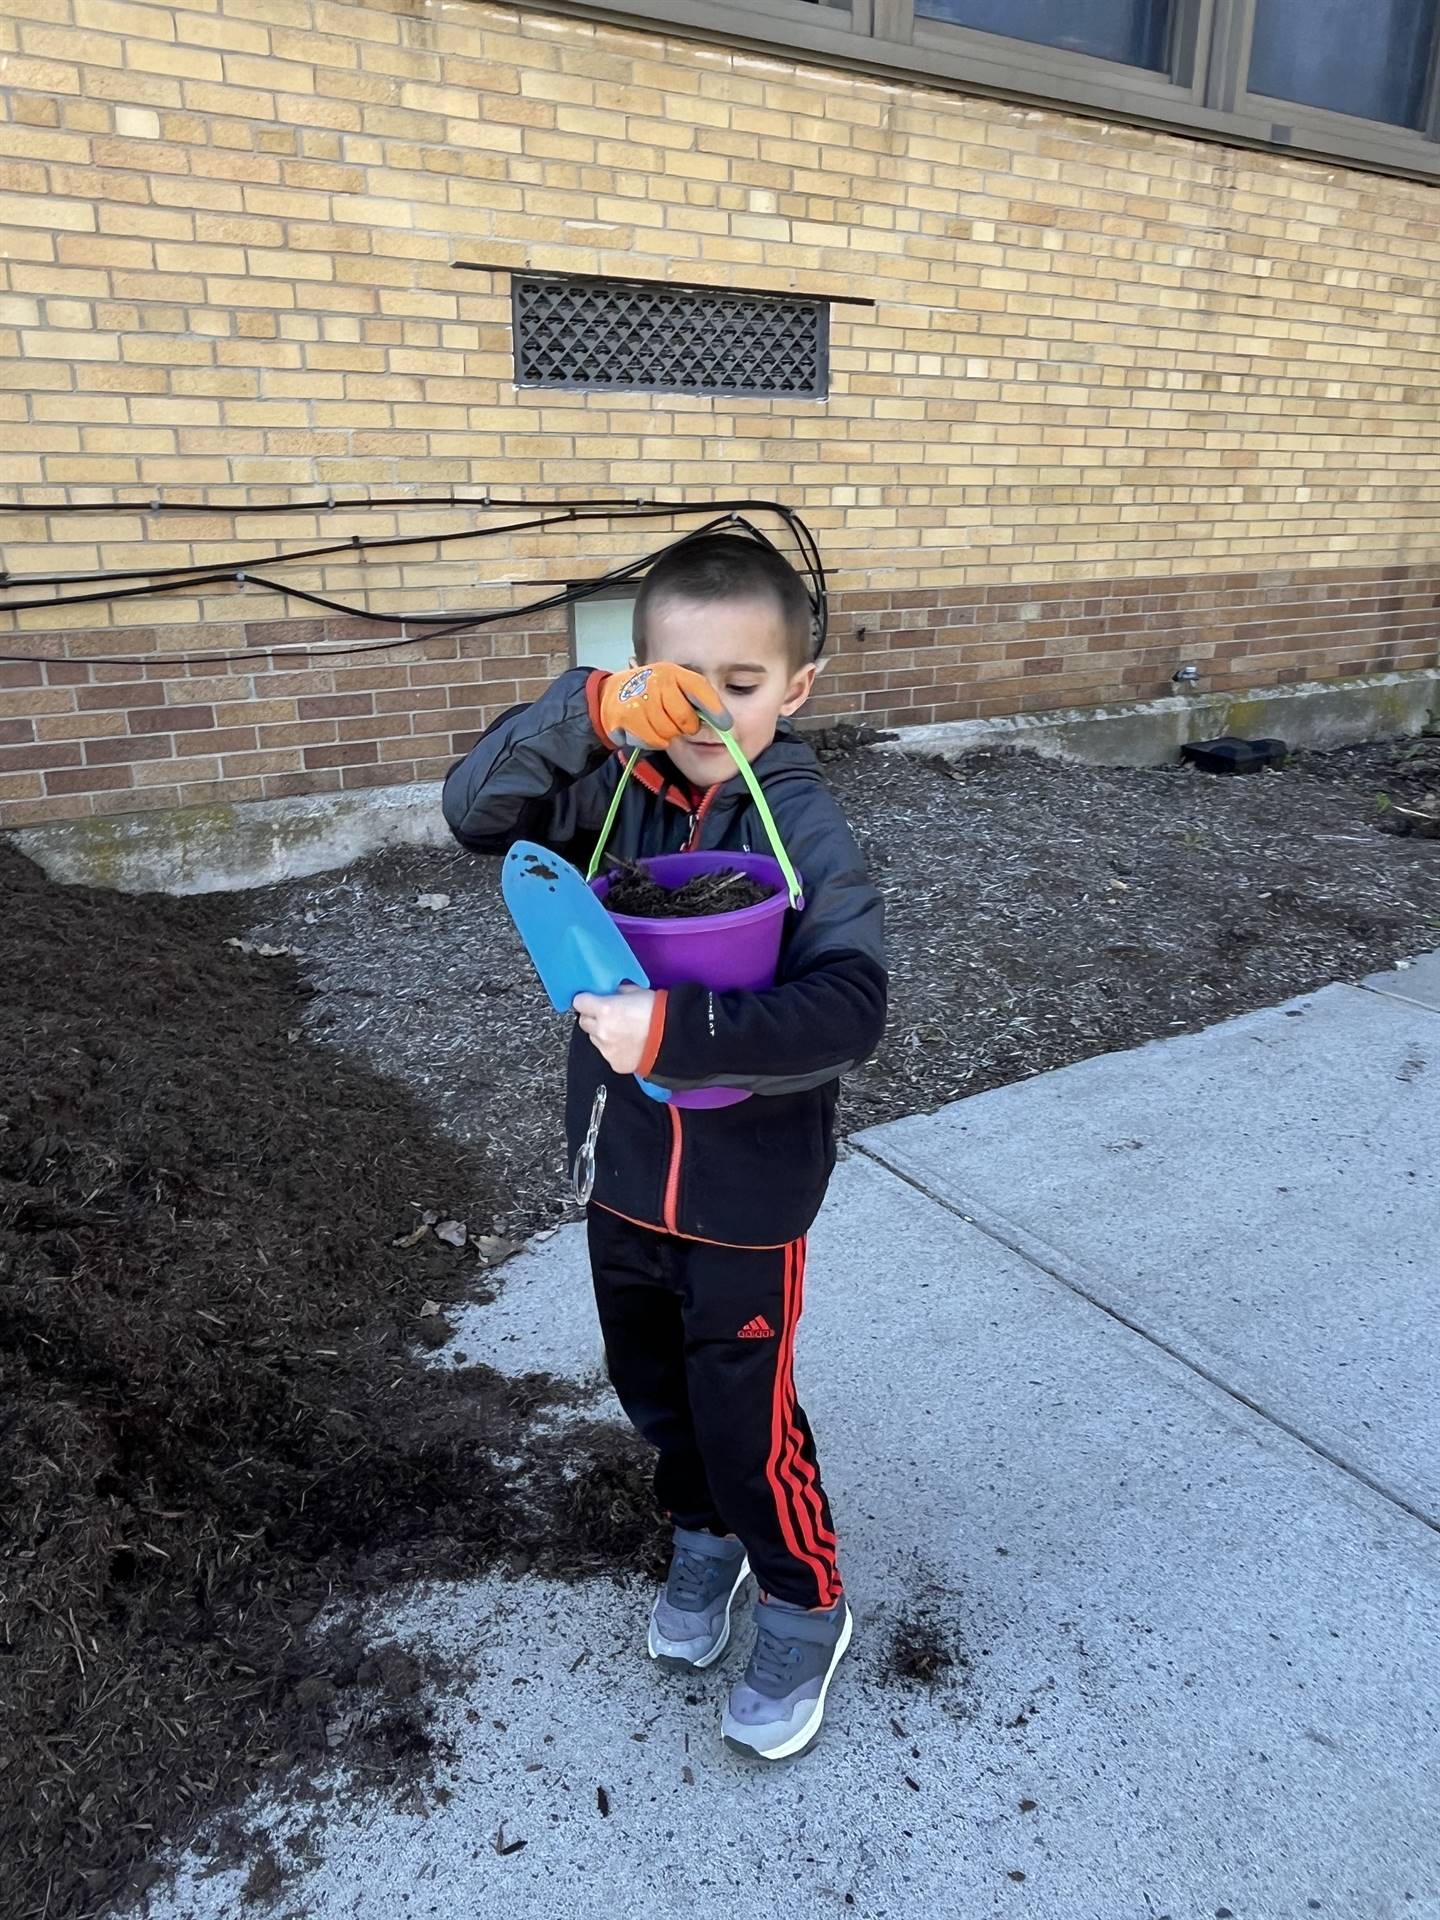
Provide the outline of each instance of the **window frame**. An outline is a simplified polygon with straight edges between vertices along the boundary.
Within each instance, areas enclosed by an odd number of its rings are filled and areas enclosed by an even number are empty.
[[[1327,152],[1342,151],[1342,143],[1374,148],[1380,155],[1379,165],[1392,150],[1401,161],[1412,148],[1431,152],[1430,168],[1440,173],[1440,156],[1435,147],[1440,128],[1440,8],[1434,30],[1420,127],[1408,128],[1250,91],[1248,80],[1256,16],[1255,0],[1245,0],[1239,5],[1234,40],[1234,111],[1266,119],[1271,125],[1271,144],[1281,145],[1316,146]]]
[[[1140,111],[1181,106],[1203,107],[1211,21],[1217,0],[1173,0],[1170,39],[1164,66],[1154,70],[1026,40],[1012,40],[988,31],[920,16],[912,0],[904,0],[910,20],[911,45],[962,61],[980,83],[996,91],[1049,92],[1058,86],[1067,101],[1093,93],[1103,105],[1122,95]]]
[[[849,0],[848,6],[812,5],[806,0],[728,0],[723,12],[706,0],[542,0],[541,10],[681,32],[690,36],[831,61],[879,74],[1148,125],[1235,145],[1281,151],[1429,181],[1440,178],[1440,20],[1432,53],[1422,128],[1408,129],[1252,93],[1247,85],[1256,0],[1176,0],[1168,71],[1157,72],[916,16],[914,0]]]

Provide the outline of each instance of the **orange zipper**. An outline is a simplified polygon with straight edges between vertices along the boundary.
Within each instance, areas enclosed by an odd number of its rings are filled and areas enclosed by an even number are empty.
[[[678,1194],[683,1148],[683,1133],[681,1117],[677,1108],[672,1104],[668,1107],[672,1130],[672,1141],[668,1173],[664,1197],[663,1220],[666,1231],[673,1234],[678,1233]]]
[[[689,851],[696,850],[703,822],[707,812],[719,790],[719,786],[713,786],[706,791],[698,809],[693,813],[691,831],[684,850]]]

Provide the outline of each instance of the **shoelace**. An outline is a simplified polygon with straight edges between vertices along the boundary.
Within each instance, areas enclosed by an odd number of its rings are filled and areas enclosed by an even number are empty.
[[[803,1649],[799,1643],[786,1639],[771,1629],[762,1620],[757,1623],[757,1638],[749,1669],[756,1680],[765,1683],[765,1691],[786,1692],[791,1670],[803,1660]]]
[[[670,1603],[682,1612],[702,1611],[710,1597],[707,1591],[716,1563],[711,1558],[677,1546],[667,1582],[667,1590]]]

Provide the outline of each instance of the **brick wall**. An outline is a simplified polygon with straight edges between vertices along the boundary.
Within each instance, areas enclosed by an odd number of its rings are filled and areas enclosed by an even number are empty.
[[[0,491],[0,548],[11,575],[245,560],[341,536],[460,530],[471,515],[410,509],[237,519],[231,504],[467,488],[519,494],[778,495],[805,512],[836,575],[837,633],[817,709],[904,722],[1162,692],[1182,658],[1223,687],[1432,663],[1436,656],[1438,197],[1429,187],[466,0],[345,5],[333,0],[10,0],[0,28]],[[568,658],[565,622],[313,660],[273,652],[183,668],[185,650],[357,642],[387,628],[314,618],[261,589],[234,588],[0,617],[0,652],[44,655],[44,665],[0,665],[0,823],[431,777],[497,712]],[[855,295],[876,305],[833,309],[833,392],[825,404],[514,391],[505,275],[457,271],[457,260]],[[589,574],[651,543],[618,524],[574,537],[410,550],[285,577],[383,614],[510,604],[497,580]],[[141,511],[154,492],[201,509],[180,517]]]

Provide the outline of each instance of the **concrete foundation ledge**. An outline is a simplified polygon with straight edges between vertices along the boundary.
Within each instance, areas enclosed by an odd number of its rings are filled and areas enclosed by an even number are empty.
[[[1022,749],[1053,759],[1091,765],[1146,767],[1176,763],[1184,743],[1231,734],[1249,738],[1279,737],[1293,749],[1329,750],[1380,738],[1421,733],[1440,712],[1440,670],[1433,669],[1246,692],[1176,695],[1130,706],[1063,710],[900,729],[884,750],[953,759],[979,750]]]
[[[11,831],[8,841],[56,881],[109,887],[119,891],[189,894],[244,889],[341,867],[387,847],[451,844],[440,810],[440,785],[430,782],[244,803],[217,803],[196,807],[51,823]]]

